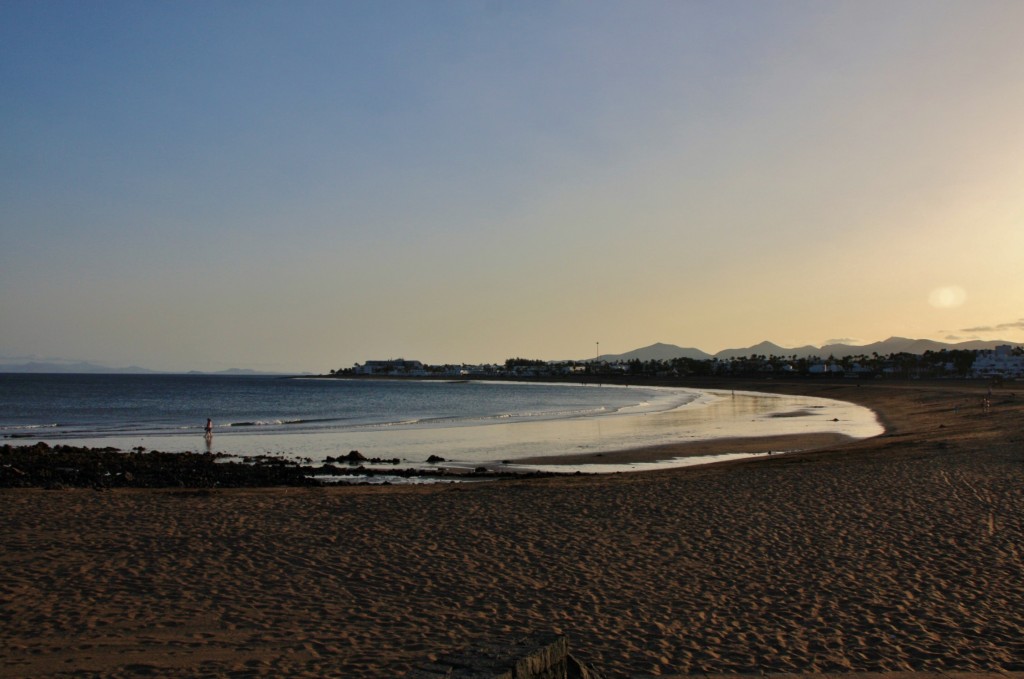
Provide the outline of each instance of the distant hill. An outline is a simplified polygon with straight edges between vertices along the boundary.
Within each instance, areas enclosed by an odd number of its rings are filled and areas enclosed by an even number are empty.
[[[765,341],[751,347],[723,350],[714,355],[716,359],[725,360],[746,356],[759,355],[769,356],[773,355],[778,356],[790,356],[795,354],[799,357],[815,356],[820,353],[820,349],[811,345],[795,348],[786,348],[767,341]]]
[[[712,355],[695,348],[685,348],[669,344],[657,343],[646,347],[638,349],[622,354],[598,356],[599,360],[610,362],[627,361],[638,359],[642,361],[653,360],[669,360],[682,357],[700,360],[707,360],[713,358]]]
[[[884,356],[894,353],[907,353],[920,355],[928,351],[957,350],[989,350],[999,345],[1014,344],[1006,341],[983,341],[977,340],[951,344],[925,339],[913,339],[897,337],[891,337],[885,340],[862,346],[841,344],[825,345],[820,350],[822,356],[834,355],[838,358],[853,355],[877,353]]]
[[[793,348],[788,348],[766,341],[750,347],[723,350],[713,355],[694,348],[685,348],[670,344],[658,343],[621,354],[608,354],[600,356],[600,360],[609,362],[637,360],[670,360],[674,358],[688,358],[702,360],[715,358],[722,360],[755,355],[795,356],[802,358],[829,357],[842,358],[854,355],[870,355],[876,353],[882,356],[898,353],[923,354],[927,351],[958,350],[989,350],[1000,345],[1015,344],[1004,340],[992,341],[977,340],[958,343],[945,343],[932,340],[891,337],[885,340],[861,346],[844,344],[831,344],[820,347],[809,345]]]

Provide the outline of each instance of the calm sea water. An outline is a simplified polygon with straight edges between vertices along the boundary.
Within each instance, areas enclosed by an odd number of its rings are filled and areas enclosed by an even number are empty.
[[[0,434],[10,443],[47,442],[129,449],[138,446],[166,451],[207,450],[243,455],[270,453],[317,459],[358,450],[368,457],[398,457],[416,465],[437,454],[453,462],[474,465],[534,456],[623,449],[689,439],[815,431],[839,431],[854,436],[872,436],[882,431],[871,411],[837,401],[755,394],[720,394],[683,389],[496,382],[391,381],[195,375],[38,375],[0,374]],[[207,417],[213,420],[215,434],[211,442],[202,437]],[[788,410],[803,413],[799,418],[771,416]]]

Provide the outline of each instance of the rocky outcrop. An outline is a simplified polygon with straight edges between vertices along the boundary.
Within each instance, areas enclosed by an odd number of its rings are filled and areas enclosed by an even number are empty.
[[[394,477],[398,479],[425,478],[440,480],[535,478],[557,475],[549,472],[508,472],[480,467],[473,471],[443,468],[396,468],[400,460],[365,459],[357,450],[339,458],[327,458],[324,465],[315,466],[279,455],[233,456],[221,453],[168,452],[148,451],[140,447],[127,452],[114,448],[90,448],[61,445],[52,446],[41,442],[30,446],[0,445],[0,487],[36,487],[58,489],[75,487],[110,488],[211,488],[338,485],[348,483],[345,476],[365,481],[374,476]],[[333,462],[348,462],[342,467],[334,466]]]
[[[435,662],[425,663],[404,676],[410,679],[602,679],[594,670],[576,659],[569,653],[567,636],[555,634],[539,634],[519,638],[499,640],[475,645],[457,653],[445,656]]]

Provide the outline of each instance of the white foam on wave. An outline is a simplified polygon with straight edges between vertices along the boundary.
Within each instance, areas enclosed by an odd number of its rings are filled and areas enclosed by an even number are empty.
[[[47,429],[56,428],[60,426],[58,423],[50,423],[46,424],[36,424],[14,425],[0,425],[0,431],[15,431]]]
[[[617,412],[624,415],[649,414],[669,411],[685,407],[701,405],[703,397],[707,396],[706,393],[690,389],[671,387],[643,387],[648,394],[653,393],[654,397],[640,401],[634,405],[619,408]]]
[[[255,427],[280,426],[286,424],[286,420],[276,419],[270,420],[259,420],[235,422],[229,423],[223,426],[234,428],[243,427]]]

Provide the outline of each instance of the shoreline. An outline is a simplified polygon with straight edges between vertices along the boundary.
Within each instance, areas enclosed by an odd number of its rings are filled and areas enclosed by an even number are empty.
[[[671,443],[621,450],[558,455],[541,455],[516,460],[516,464],[543,466],[547,465],[630,464],[659,463],[685,458],[713,457],[726,454],[789,454],[795,452],[804,452],[835,445],[861,440],[838,433],[815,432],[757,437],[726,437]]]
[[[743,388],[819,395],[858,403],[874,410],[887,429],[883,435],[790,454],[671,470],[510,480],[484,484],[211,490],[0,490],[6,512],[0,523],[3,613],[0,617],[0,662],[10,677],[100,676],[344,676],[359,679],[400,675],[478,641],[548,631],[567,635],[574,655],[608,677],[789,673],[1007,673],[1024,671],[1024,578],[1024,401],[1008,386],[988,392],[987,384],[923,383],[822,383],[744,383]]]
[[[214,438],[199,439],[197,435],[108,434],[98,437],[48,438],[45,434],[20,436],[0,442],[12,446],[31,447],[38,440],[56,448],[106,449],[113,446],[126,454],[141,450],[250,459],[269,456],[303,463],[313,475],[320,464],[351,450],[385,460],[384,466],[372,465],[379,473],[396,468],[391,461],[399,459],[402,471],[423,476],[436,469],[446,469],[448,475],[484,467],[499,476],[511,473],[604,473],[625,472],[694,464],[697,457],[706,456],[711,464],[719,457],[810,449],[876,434],[881,429],[874,412],[837,399],[818,401],[782,394],[769,397],[758,391],[737,391],[735,381],[717,389],[703,389],[692,383],[659,380],[654,383],[607,384],[612,388],[639,388],[670,402],[654,408],[641,397],[635,412],[629,409],[591,417],[565,417],[486,422],[467,426],[407,427],[345,431],[329,429],[296,432],[231,430]],[[679,407],[672,399],[696,400]],[[537,385],[558,384],[545,379]],[[530,385],[530,381],[516,380],[517,384]]]

